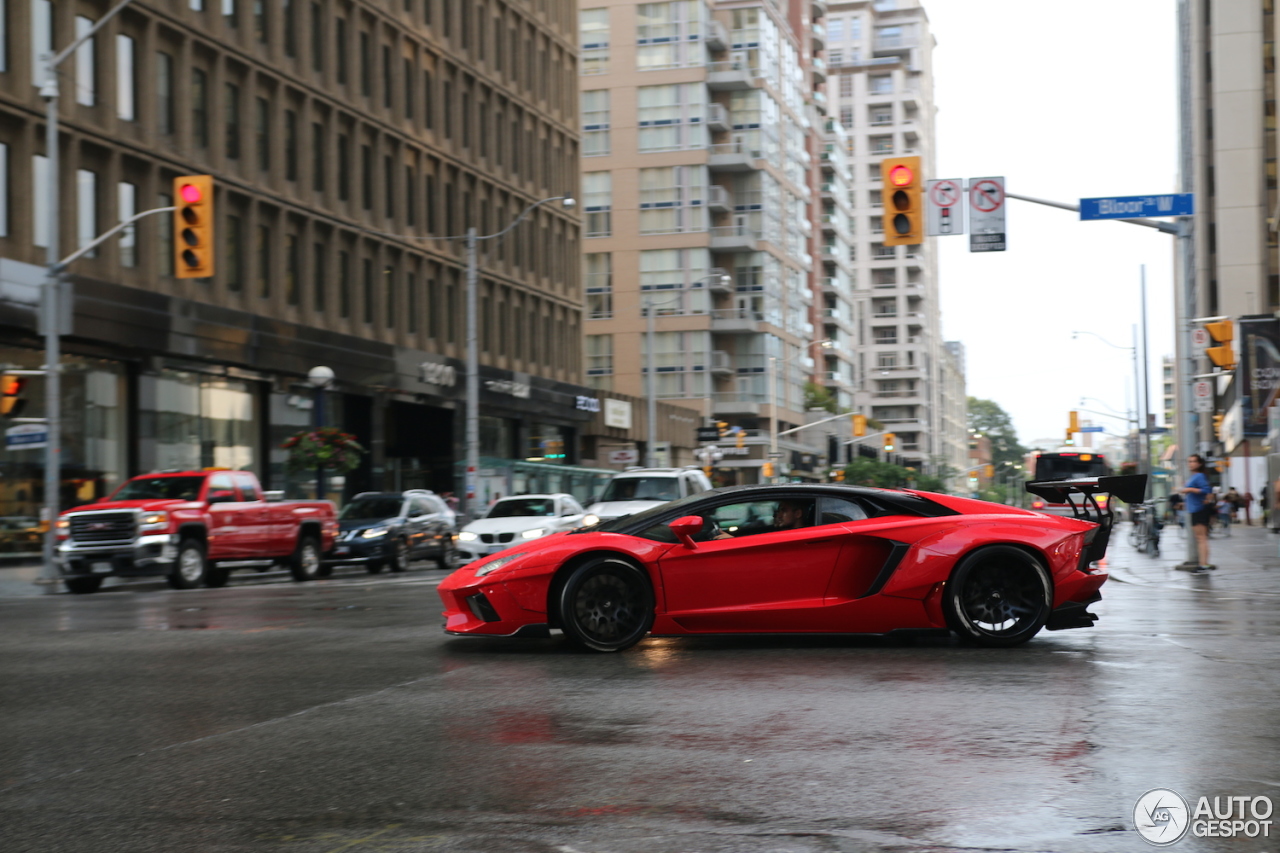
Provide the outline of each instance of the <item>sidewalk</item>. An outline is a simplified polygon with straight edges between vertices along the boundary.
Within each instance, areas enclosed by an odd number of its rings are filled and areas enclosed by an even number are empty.
[[[1177,526],[1167,526],[1162,530],[1159,556],[1138,553],[1128,542],[1131,525],[1126,522],[1117,524],[1109,544],[1106,566],[1115,582],[1139,585],[1180,585],[1192,588],[1192,580],[1211,579],[1216,589],[1280,596],[1280,536],[1261,526],[1236,525],[1230,528],[1230,535],[1223,535],[1215,529],[1210,539],[1210,562],[1217,566],[1217,570],[1196,575],[1175,568],[1187,559],[1186,534]]]

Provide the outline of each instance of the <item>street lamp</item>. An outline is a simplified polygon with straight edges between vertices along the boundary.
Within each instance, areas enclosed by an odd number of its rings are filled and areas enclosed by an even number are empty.
[[[770,406],[770,461],[772,465],[778,465],[779,452],[778,447],[777,388],[777,370],[779,363],[777,356],[770,355],[769,360],[769,370],[768,375]],[[807,344],[802,352],[806,353],[814,346],[820,345],[826,348],[831,348],[836,343],[831,339],[821,339]],[[784,366],[797,356],[794,355],[781,361]],[[775,468],[774,479],[778,475]]]
[[[1138,347],[1137,338],[1137,327],[1135,323],[1130,327],[1133,338],[1133,345],[1128,347],[1114,344],[1101,336],[1089,331],[1072,331],[1072,338],[1077,339],[1079,335],[1088,335],[1113,348],[1130,351],[1133,365],[1135,411],[1138,421],[1139,435],[1141,436],[1142,460],[1139,470],[1142,473],[1150,473],[1150,442],[1148,426],[1147,422],[1149,418],[1144,407],[1139,405],[1140,394],[1145,385],[1140,384],[1139,377]]]
[[[318,429],[326,426],[325,403],[325,392],[334,384],[335,374],[333,370],[326,366],[318,366],[312,368],[308,373],[307,380],[314,390],[313,417],[313,426]],[[318,464],[316,468],[316,500],[323,500],[327,491],[325,474],[323,465]]]
[[[646,467],[656,467],[656,380],[654,360],[655,338],[654,308],[684,297],[690,288],[686,285],[666,299],[648,302],[644,307],[646,319],[646,362],[647,416]],[[722,272],[705,275],[695,280],[693,285],[715,278],[725,287],[731,286],[732,280],[728,274]]]
[[[47,216],[46,275],[42,293],[42,311],[45,337],[46,441],[45,453],[44,512],[48,524],[44,538],[40,582],[46,584],[46,592],[52,593],[57,574],[54,564],[60,496],[61,430],[61,394],[60,311],[59,200],[59,172],[58,119],[59,85],[57,77],[57,67],[133,0],[121,0],[83,34],[60,52],[43,54],[40,58],[44,78],[37,93],[46,101],[46,158],[47,174],[45,203]]]

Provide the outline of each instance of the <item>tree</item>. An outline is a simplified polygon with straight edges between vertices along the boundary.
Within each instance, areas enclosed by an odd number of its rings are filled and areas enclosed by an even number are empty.
[[[899,466],[869,458],[858,458],[844,467],[844,483],[852,485],[861,485],[886,488],[899,488],[907,486],[911,472]]]
[[[813,382],[806,382],[804,389],[806,409],[823,409],[832,414],[838,414],[837,402],[835,397],[828,388]]]
[[[1016,431],[1008,414],[994,401],[968,397],[968,426],[971,431],[985,436],[991,441],[992,463],[998,465],[1004,461],[1020,465],[1028,451],[1017,439]]]

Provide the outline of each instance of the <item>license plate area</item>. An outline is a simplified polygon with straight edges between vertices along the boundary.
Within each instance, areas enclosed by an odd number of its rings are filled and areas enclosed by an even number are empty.
[[[92,573],[111,573],[114,569],[113,564],[109,561],[93,561],[90,566]]]

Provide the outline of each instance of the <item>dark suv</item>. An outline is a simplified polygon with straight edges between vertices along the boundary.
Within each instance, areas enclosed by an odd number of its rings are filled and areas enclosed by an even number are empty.
[[[441,497],[428,490],[410,490],[403,492],[367,492],[356,495],[339,513],[340,534],[324,562],[331,564],[363,563],[370,574],[376,574],[388,565],[393,572],[404,572],[413,560],[431,557],[441,569],[450,569],[455,565],[454,537],[456,530],[456,516]]]

